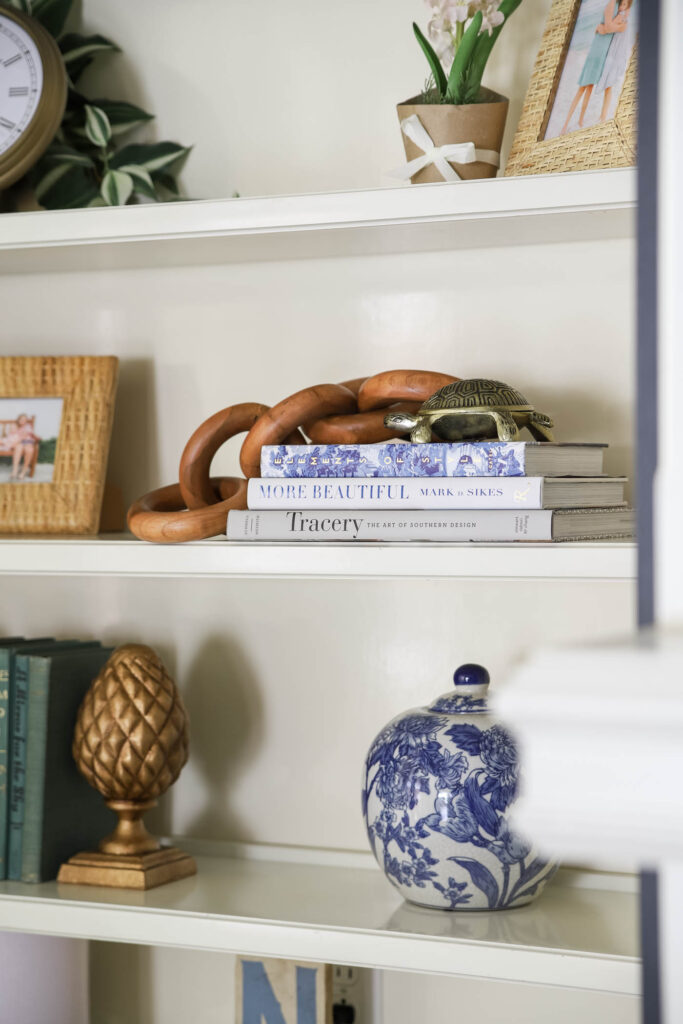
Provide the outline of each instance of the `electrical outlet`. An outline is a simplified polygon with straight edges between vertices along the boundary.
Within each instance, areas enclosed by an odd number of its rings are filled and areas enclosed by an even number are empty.
[[[342,997],[352,988],[358,984],[359,976],[361,969],[347,965],[335,965],[333,968],[333,997],[337,1002],[337,996]]]
[[[333,1003],[336,1008],[335,1015],[344,1024],[350,1024],[353,1017],[353,1024],[376,1024],[373,1020],[373,987],[375,975],[373,971],[369,969],[346,965],[333,965]]]

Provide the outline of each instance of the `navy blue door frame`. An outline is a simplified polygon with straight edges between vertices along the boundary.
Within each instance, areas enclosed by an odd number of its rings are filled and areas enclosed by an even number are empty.
[[[655,622],[654,569],[653,481],[657,459],[657,279],[658,207],[657,194],[660,25],[660,0],[647,0],[647,17],[640,17],[639,49],[638,208],[637,302],[637,421],[636,425],[638,536],[638,622],[641,627],[651,625]],[[643,959],[643,1024],[661,1024],[658,915],[657,910],[657,874],[651,870],[641,874],[641,936]]]

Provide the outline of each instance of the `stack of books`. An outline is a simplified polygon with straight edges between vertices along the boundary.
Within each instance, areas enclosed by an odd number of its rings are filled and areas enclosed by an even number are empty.
[[[604,444],[566,444],[543,442],[490,442],[413,444],[397,441],[384,444],[263,446],[260,477],[248,481],[248,511],[228,512],[227,539],[239,541],[395,541],[486,542],[632,539],[635,530],[634,515],[624,500],[625,478],[603,474]]]
[[[79,706],[90,684],[113,651],[96,641],[10,638],[0,639],[0,877],[34,883],[55,878],[62,862],[81,850],[95,848],[100,839],[114,828],[117,821],[100,796],[78,772],[70,750]]]

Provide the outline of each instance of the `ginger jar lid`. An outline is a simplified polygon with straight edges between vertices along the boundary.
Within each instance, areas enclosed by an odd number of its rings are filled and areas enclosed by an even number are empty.
[[[441,695],[431,704],[427,707],[428,711],[436,713],[459,714],[488,713],[487,695],[490,682],[490,675],[486,668],[477,664],[463,664],[456,669],[453,676],[454,690]]]

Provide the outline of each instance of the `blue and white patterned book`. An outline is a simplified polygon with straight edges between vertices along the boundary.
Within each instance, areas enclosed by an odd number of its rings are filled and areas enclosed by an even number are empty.
[[[599,476],[602,472],[602,457],[605,444],[566,444],[515,442],[431,443],[413,444],[399,441],[380,444],[318,445],[285,445],[263,446],[261,457],[261,476],[268,478],[369,477],[491,477],[550,476]]]

